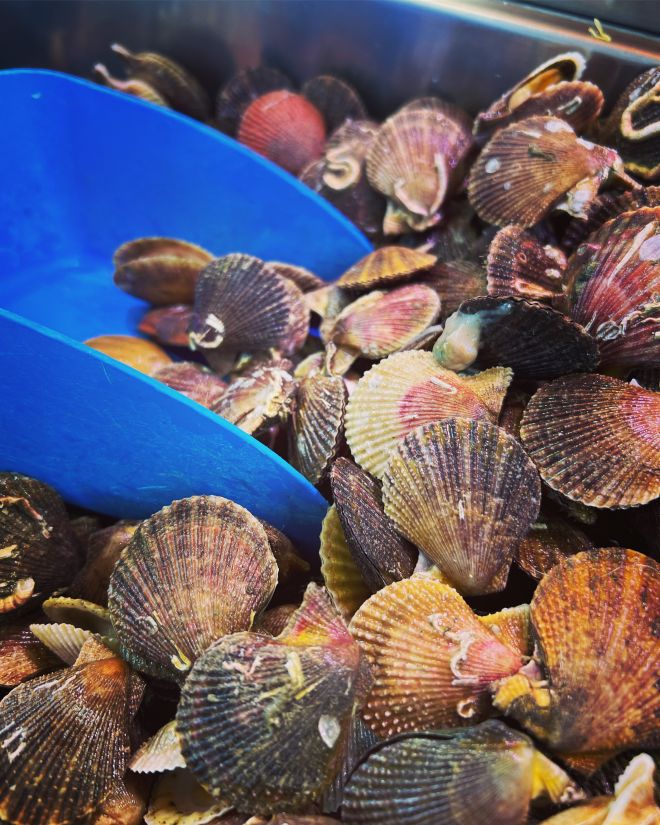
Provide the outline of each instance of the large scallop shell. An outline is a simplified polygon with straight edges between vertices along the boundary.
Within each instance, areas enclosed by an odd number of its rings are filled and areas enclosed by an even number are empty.
[[[301,607],[283,633],[276,639],[250,633],[238,633],[219,641],[200,657],[185,683],[176,717],[185,761],[194,774],[213,795],[225,798],[240,809],[266,811],[303,809],[327,787],[339,767],[344,742],[359,695],[362,663],[361,653],[323,589],[310,584]]]
[[[350,630],[369,660],[374,681],[363,711],[363,719],[379,737],[388,737],[404,731],[463,726],[484,717],[490,706],[488,695],[489,685],[518,671],[522,664],[521,654],[509,647],[472,611],[455,589],[436,580],[416,576],[392,584],[373,595],[360,607],[351,621]]]
[[[484,367],[503,365],[513,368],[516,378],[529,379],[552,378],[569,372],[593,370],[600,360],[597,342],[578,324],[545,304],[520,298],[487,296],[470,299],[463,303],[455,314],[448,318],[442,334],[434,346],[433,353],[439,364],[449,369],[463,370],[475,364]]]
[[[366,109],[356,90],[347,83],[339,78],[331,75],[320,75],[309,80],[302,86],[302,94],[307,99],[320,111],[324,119],[328,133],[333,132],[347,121],[363,120],[367,115]]]
[[[85,564],[76,575],[69,587],[67,592],[70,597],[82,599],[103,606],[107,606],[107,593],[110,577],[119,556],[134,534],[139,522],[122,520],[109,527],[94,531],[87,540],[87,550]]]
[[[171,357],[159,346],[142,338],[125,335],[102,335],[88,339],[84,343],[88,346],[138,371],[151,376],[161,368],[172,363]]]
[[[522,674],[512,678],[518,683],[518,690],[512,693],[505,680],[495,695],[495,705],[511,714],[536,736],[578,769],[590,773],[614,753],[630,748],[654,747],[658,744],[657,716],[660,710],[660,692],[657,681],[660,650],[657,641],[657,621],[660,608],[660,569],[655,561],[631,550],[608,548],[576,554],[553,567],[537,587],[531,603],[531,619],[542,665],[548,683],[535,681],[531,676],[525,686]]]
[[[285,89],[291,89],[291,82],[281,71],[265,66],[245,69],[232,76],[219,91],[216,103],[216,122],[222,131],[234,137],[238,129],[242,115],[251,103],[258,98],[270,92]]]
[[[485,271],[481,265],[472,261],[464,260],[452,260],[437,263],[424,279],[425,283],[437,291],[441,299],[441,310],[440,317],[444,321],[457,310],[464,300],[487,294],[487,280]]]
[[[564,559],[579,552],[593,548],[593,543],[585,533],[571,523],[558,516],[549,516],[541,515],[518,546],[516,550],[515,559],[520,567],[530,576],[538,581],[553,567]]]
[[[224,635],[249,628],[255,614],[266,606],[277,584],[277,566],[263,527],[247,510],[219,496],[197,496],[175,502],[141,523],[117,564],[110,580],[109,605],[113,625],[128,660],[140,670],[159,676],[181,682],[197,657],[216,640]]]
[[[576,284],[580,293],[572,312],[573,318],[595,337],[599,344],[602,363],[620,366],[657,366],[660,362],[660,206],[624,213],[606,223],[580,246],[570,260],[567,276],[571,284]]]
[[[80,564],[77,541],[62,500],[52,487],[30,477],[14,473],[0,473],[0,614],[17,609],[39,594],[46,595],[69,584]]]
[[[34,616],[20,616],[12,619],[4,619],[0,627],[0,688],[13,687],[21,682],[62,666],[60,660],[31,632],[30,625],[34,620]]]
[[[571,499],[593,507],[617,508],[634,506],[648,502],[660,496],[660,394],[607,376],[582,374],[561,378],[539,389],[528,404],[521,427],[521,440],[544,480],[550,487]]]
[[[154,339],[159,343],[167,346],[188,347],[188,330],[192,314],[192,306],[187,304],[175,304],[167,307],[158,307],[147,311],[141,319],[138,328],[140,332]]]
[[[491,397],[487,402],[480,393],[486,393],[485,380],[481,378],[481,386],[473,389],[474,379],[462,377],[439,366],[430,353],[419,351],[395,353],[373,367],[360,379],[348,402],[346,417],[346,438],[354,458],[363,469],[375,476],[382,477],[389,454],[401,438],[417,426],[453,416],[461,416],[479,419],[496,420],[500,408],[493,409]],[[508,385],[501,380],[503,375],[510,381],[512,375],[510,370],[492,370],[485,378],[501,388],[500,405]]]
[[[419,273],[429,269],[433,266],[436,260],[434,256],[406,247],[389,245],[384,246],[365,256],[347,270],[337,281],[336,285],[346,289],[358,291],[367,291],[377,287],[390,286],[410,278]]]
[[[163,383],[209,409],[213,409],[218,403],[227,389],[227,383],[215,373],[199,364],[193,362],[179,361],[162,367],[153,374],[153,378]]]
[[[334,604],[345,620],[349,621],[359,607],[369,596],[371,592],[362,575],[349,548],[336,505],[332,505],[328,510],[322,524],[319,553],[321,564],[321,572],[325,586],[332,597]]]
[[[276,423],[286,421],[291,411],[296,387],[293,377],[285,370],[278,367],[259,367],[236,379],[228,386],[220,397],[211,407],[212,411],[234,424],[241,429],[251,434],[261,432]]]
[[[386,468],[383,481],[383,498],[385,511],[402,534],[422,550],[456,586],[461,593],[476,595],[503,589],[515,549],[537,517],[540,505],[541,487],[537,471],[516,440],[499,428],[486,422],[455,418],[420,427],[409,433],[392,453]]]

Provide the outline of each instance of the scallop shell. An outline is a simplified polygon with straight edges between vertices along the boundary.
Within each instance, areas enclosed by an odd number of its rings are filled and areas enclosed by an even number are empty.
[[[268,266],[274,269],[278,275],[291,281],[304,293],[309,292],[322,287],[325,285],[325,281],[317,275],[304,267],[276,261],[269,261]]]
[[[390,457],[383,480],[383,499],[385,511],[400,532],[417,546],[453,581],[460,592],[475,595],[492,592],[495,579],[509,568],[516,548],[539,513],[541,488],[537,472],[517,441],[500,429],[484,421],[473,421],[457,418],[422,426],[407,435]]]
[[[91,534],[87,541],[87,552],[85,564],[76,575],[68,588],[67,592],[70,597],[82,599],[104,607],[107,606],[107,592],[111,573],[122,551],[132,537],[139,522],[122,520],[107,528],[96,530]]]
[[[515,558],[519,566],[530,576],[538,581],[553,567],[564,559],[579,552],[592,549],[594,545],[584,532],[567,521],[557,516],[542,516],[532,525],[528,533],[517,548]]]
[[[527,228],[537,223],[567,198],[562,208],[577,217],[581,217],[611,169],[622,172],[620,157],[615,152],[579,139],[566,121],[553,117],[530,117],[497,132],[484,148],[471,170],[468,185],[469,201],[483,220],[498,225],[514,224]]]
[[[267,610],[259,617],[255,619],[252,631],[275,637],[281,634],[289,623],[293,614],[297,611],[300,605],[292,604],[284,604]]]
[[[193,301],[195,284],[200,273],[214,258],[211,253],[197,245],[177,239],[158,237],[148,237],[126,242],[114,252],[113,260],[115,268],[114,279],[115,284],[128,293],[158,306],[166,306],[174,304],[188,304]]]
[[[331,505],[323,521],[320,539],[320,550],[321,572],[325,586],[332,597],[334,604],[345,620],[349,621],[356,611],[368,598],[371,592],[367,586],[348,546],[336,505]]]
[[[346,438],[354,458],[362,468],[378,478],[382,477],[388,457],[400,439],[417,426],[453,416],[463,416],[478,419],[496,420],[499,410],[494,411],[472,387],[472,379],[461,377],[439,366],[430,352],[410,351],[393,354],[367,371],[359,381],[349,400],[346,415]],[[501,384],[500,373],[491,373],[494,383]],[[512,373],[505,371],[510,380]],[[506,387],[501,395],[503,401]]]
[[[288,537],[277,528],[260,519],[266,533],[271,551],[275,558],[278,568],[278,584],[283,584],[303,574],[310,573],[310,564],[298,554],[295,547]]]
[[[240,809],[266,812],[283,809],[300,810],[316,798],[331,781],[339,766],[347,729],[357,701],[362,656],[359,649],[331,603],[327,593],[311,584],[300,609],[282,635],[276,639],[249,633],[238,633],[221,640],[201,656],[185,683],[176,717],[185,761],[195,775],[214,796],[221,795]],[[257,760],[261,769],[253,770]]]
[[[430,271],[424,282],[436,290],[441,299],[441,310],[440,317],[444,321],[457,310],[465,300],[486,294],[487,290],[486,274],[482,266],[475,262],[464,260],[452,260],[450,261],[437,263]]]
[[[562,561],[545,576],[537,588],[531,603],[531,619],[547,683],[531,680],[512,698],[505,681],[495,695],[496,706],[512,715],[537,737],[578,770],[591,772],[614,753],[630,748],[654,747],[658,744],[657,716],[660,705],[657,675],[660,664],[657,640],[657,618],[660,607],[660,569],[655,561],[631,550],[609,548],[578,554]]]
[[[574,375],[559,379],[541,388],[532,398],[525,412],[521,429],[521,440],[544,480],[550,487],[571,499],[593,507],[609,508],[628,507],[646,503],[660,496],[660,395],[609,376],[595,375]]]
[[[180,742],[176,728],[176,722],[173,720],[160,729],[142,745],[132,757],[128,768],[135,773],[159,773],[174,770],[178,768],[185,768],[185,762],[182,755]]]
[[[108,637],[114,635],[109,612],[105,607],[83,599],[68,597],[51,597],[43,602],[42,607],[43,611],[52,622],[69,624],[102,636]]]
[[[369,661],[374,682],[363,710],[363,719],[379,737],[388,737],[404,731],[463,726],[484,717],[489,709],[488,689],[491,684],[518,671],[522,663],[520,654],[505,645],[473,612],[454,588],[435,580],[415,576],[392,584],[373,595],[361,606],[352,619],[350,629]]]
[[[581,291],[572,312],[573,318],[595,337],[599,344],[602,362],[619,366],[657,366],[660,362],[660,226],[660,206],[623,213],[606,223],[577,249],[569,261],[568,277]]]
[[[523,604],[515,607],[504,608],[496,613],[478,617],[497,637],[501,642],[524,657],[530,656],[532,652],[533,642],[531,635],[530,612],[529,605]]]
[[[566,773],[536,750],[530,739],[496,721],[489,721],[468,730],[451,733],[433,732],[405,735],[374,749],[354,773],[346,789],[343,812],[346,825],[388,824],[393,825],[523,825],[527,820],[530,799],[546,794],[554,801],[579,798],[579,791]]]
[[[100,62],[94,65],[93,70],[99,82],[115,90],[129,94],[154,104],[169,108],[168,102],[149,83],[135,79],[122,80],[111,75],[106,66]]]
[[[156,53],[146,52],[134,53],[119,44],[114,44],[110,47],[126,64],[131,77],[144,81],[153,87],[175,109],[193,118],[204,121],[209,117],[210,102],[204,90],[195,78],[185,69],[170,59]]]
[[[306,165],[322,156],[326,137],[326,130],[323,118],[318,109],[304,97],[287,90],[282,89],[264,94],[251,103],[243,113],[237,133],[238,141],[247,146],[295,175],[299,174]]]
[[[360,291],[369,291],[375,287],[390,286],[410,278],[417,274],[433,267],[436,260],[434,256],[405,247],[389,245],[380,248],[368,254],[347,270],[338,280],[335,284],[345,289]]]
[[[408,111],[419,110],[430,110],[444,114],[468,131],[472,130],[472,119],[467,113],[457,105],[434,96],[423,96],[425,97],[415,98],[404,105],[397,110],[397,114]]]
[[[249,628],[255,614],[266,606],[277,584],[277,566],[262,525],[242,507],[218,496],[197,496],[175,502],[141,523],[117,564],[110,580],[109,603],[112,622],[128,661],[141,670],[176,682],[183,679],[197,657],[216,640],[229,633]]]
[[[290,435],[290,461],[312,484],[319,484],[341,445],[343,437],[347,392],[342,377],[313,374],[301,380],[298,385]]]
[[[364,581],[373,593],[392,582],[411,577],[417,563],[418,551],[397,533],[392,523],[383,510],[381,490],[378,483],[347,459],[339,457],[334,463],[330,477],[333,496],[338,514],[349,549]]]
[[[0,473],[0,582],[0,615],[21,607],[38,594],[45,595],[68,585],[79,566],[78,545],[62,500],[53,488],[35,479],[15,473]]]
[[[361,716],[357,714],[351,720],[342,761],[342,765],[331,786],[326,792],[322,801],[322,810],[327,813],[339,811],[343,801],[344,788],[350,776],[357,765],[372,747],[377,744],[378,738],[362,720]],[[329,825],[336,820],[327,820]]]
[[[244,825],[246,816],[236,816],[231,813],[232,809],[228,803],[215,800],[197,781],[188,769],[178,769],[164,774],[157,779],[151,794],[148,810],[144,818],[146,825]]]
[[[284,89],[292,89],[292,83],[284,74],[277,70],[266,66],[245,69],[232,76],[220,90],[218,94],[216,106],[216,121],[220,129],[235,138],[242,115],[252,102],[267,93]]]
[[[151,342],[138,337],[123,335],[103,335],[88,339],[84,343],[88,346],[134,369],[147,375],[152,375],[163,367],[172,363],[172,359],[162,348]]]
[[[475,364],[484,367],[503,365],[512,368],[517,379],[533,379],[552,378],[569,372],[593,370],[600,360],[597,342],[576,322],[548,306],[534,301],[511,297],[487,297],[475,298],[464,302],[456,313],[447,320],[444,330],[434,347],[433,353],[439,364],[449,369],[463,370]]]
[[[286,421],[291,411],[297,383],[288,372],[277,367],[259,367],[236,379],[228,386],[220,397],[211,407],[212,411],[234,424],[241,429],[251,434],[262,432],[273,424]]]
[[[137,327],[140,332],[154,339],[159,343],[167,346],[188,347],[188,330],[192,316],[192,306],[187,304],[176,304],[171,306],[154,308],[145,313]]]
[[[231,254],[215,260],[202,273],[197,283],[194,308],[190,329],[190,340],[192,348],[200,348],[212,366],[220,351],[233,353],[261,351],[274,347],[287,356],[301,347],[307,335],[309,323],[309,315],[301,291],[290,281],[279,276],[274,269],[251,255]]]
[[[333,132],[346,121],[364,120],[367,116],[366,109],[356,90],[343,80],[331,75],[320,75],[306,82],[302,88],[302,95],[312,103],[323,116],[328,132]]]
[[[0,688],[13,687],[24,681],[59,667],[61,664],[59,660],[31,631],[30,626],[33,616],[22,616],[11,619],[4,619],[0,627]]]
[[[210,370],[194,362],[179,361],[168,365],[158,370],[153,374],[153,378],[163,383],[194,401],[209,409],[215,409],[227,390],[227,383],[221,378]]]
[[[89,629],[83,629],[67,623],[34,623],[29,625],[31,633],[50,651],[56,656],[57,667],[61,666],[62,661],[69,665],[74,664],[78,658],[83,646],[94,635]]]

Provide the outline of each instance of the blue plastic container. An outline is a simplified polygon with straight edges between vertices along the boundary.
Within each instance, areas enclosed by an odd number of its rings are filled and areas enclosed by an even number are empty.
[[[218,255],[239,251],[305,266],[331,280],[372,248],[351,222],[291,176],[220,133],[187,118],[72,77],[44,71],[0,71],[4,119],[0,139],[0,466],[34,475],[54,485],[68,501],[118,517],[145,517],[173,499],[196,493],[215,493],[231,498],[286,532],[303,549],[313,556],[326,503],[313,486],[284,461],[237,428],[149,378],[77,343],[93,335],[116,333],[133,334],[146,305],[117,289],[112,282],[112,252],[130,238],[154,235],[179,237],[198,243]]]

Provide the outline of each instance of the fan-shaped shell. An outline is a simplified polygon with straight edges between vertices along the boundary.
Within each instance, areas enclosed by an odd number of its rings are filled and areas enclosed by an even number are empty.
[[[367,115],[366,109],[356,90],[346,82],[337,77],[330,75],[320,75],[306,82],[302,88],[302,94],[308,100],[320,111],[324,119],[328,133],[333,132],[346,121],[363,120]]]
[[[486,273],[480,264],[466,260],[451,260],[437,263],[430,271],[424,282],[437,291],[441,299],[441,310],[440,317],[444,321],[451,315],[458,310],[459,306],[467,299],[487,294],[487,284]]]
[[[386,467],[383,482],[383,499],[386,512],[401,533],[421,549],[455,584],[460,592],[475,595],[503,588],[505,583],[498,580],[509,568],[517,545],[526,534],[539,513],[541,488],[537,472],[517,441],[502,430],[486,422],[453,418],[420,427],[408,434],[393,452]]]
[[[141,523],[117,564],[110,580],[109,605],[113,625],[127,658],[134,666],[151,674],[180,681],[201,653],[223,635],[249,628],[255,614],[266,606],[277,584],[277,566],[263,527],[247,510],[219,496],[197,496],[175,502]]]
[[[335,505],[331,505],[323,521],[320,539],[320,550],[321,572],[324,583],[335,605],[345,620],[349,621],[355,612],[372,592],[365,582],[346,541],[346,537]]]
[[[452,416],[460,416],[491,420],[496,419],[500,409],[494,410],[472,387],[472,379],[461,377],[439,366],[430,352],[408,351],[392,355],[367,371],[359,381],[349,400],[346,416],[346,437],[354,458],[363,469],[375,476],[382,477],[389,454],[400,439],[417,426]],[[500,372],[491,374],[493,381],[500,385]],[[507,389],[503,387],[500,403]],[[505,375],[512,377],[509,370]]]
[[[34,623],[29,625],[31,633],[57,657],[57,666],[61,667],[61,660],[70,666],[77,660],[84,644],[90,639],[94,638],[94,634],[90,630],[77,627],[68,623]]]
[[[306,293],[325,286],[325,281],[317,275],[304,267],[277,261],[269,261],[268,266],[274,269],[280,276],[292,281],[304,293]]]
[[[660,395],[609,376],[595,375],[574,375],[559,379],[539,389],[532,398],[525,412],[521,428],[521,440],[544,480],[550,487],[571,499],[593,507],[628,507],[645,503],[660,496]]]
[[[657,366],[660,362],[660,241],[660,206],[624,213],[606,223],[580,246],[570,260],[568,273],[569,283],[576,283],[581,291],[572,312],[573,318],[595,337],[599,344],[602,361],[607,364],[630,366]]]
[[[105,607],[83,599],[61,596],[49,598],[43,602],[42,607],[43,611],[52,622],[59,623],[66,623],[102,636],[111,636],[113,631],[109,611]]]
[[[295,604],[284,604],[267,610],[260,616],[256,618],[253,627],[254,633],[260,633],[275,637],[281,634],[289,623],[293,614],[297,611],[299,605]]]
[[[541,515],[538,520],[534,523],[516,550],[515,558],[520,567],[534,579],[539,580],[553,567],[565,558],[582,551],[592,549],[593,544],[586,534],[571,523],[557,516],[549,516]]]
[[[163,383],[207,408],[212,409],[217,405],[227,389],[227,385],[224,380],[207,368],[193,362],[178,361],[161,368],[153,374],[153,378]]]
[[[130,770],[137,773],[159,773],[186,767],[182,754],[180,742],[176,727],[176,722],[173,720],[160,729],[141,746],[131,759],[129,766]]]
[[[235,136],[243,113],[253,101],[267,93],[284,89],[291,89],[291,81],[281,71],[265,66],[245,69],[232,76],[219,91],[216,103],[216,121],[220,129],[230,135]]]
[[[292,376],[285,370],[278,367],[259,367],[234,380],[210,409],[249,434],[260,432],[279,421],[285,422],[291,411],[296,385]]]
[[[226,801],[214,799],[197,781],[189,770],[182,768],[165,773],[157,778],[150,797],[149,806],[144,818],[146,825],[244,825],[246,816],[232,814],[232,808]]]
[[[140,332],[154,339],[159,343],[168,346],[175,346],[188,347],[188,330],[192,314],[192,306],[187,304],[176,304],[171,306],[155,308],[147,311],[140,321],[138,328]]]
[[[337,281],[336,286],[357,291],[368,291],[375,287],[390,286],[410,278],[418,273],[431,268],[435,262],[435,257],[426,253],[400,246],[387,245],[380,248],[368,254],[347,270]]]
[[[294,545],[286,535],[272,525],[260,519],[266,533],[271,551],[275,558],[278,568],[278,584],[286,583],[302,574],[309,573],[310,567],[309,563],[299,555]]]
[[[449,369],[462,370],[476,364],[482,367],[504,365],[512,368],[516,378],[529,379],[552,378],[569,372],[593,370],[599,362],[598,343],[578,324],[545,304],[514,297],[488,297],[472,298],[462,304],[457,312],[447,320],[442,334],[434,346],[433,353],[438,362]]]
[[[0,688],[13,687],[21,682],[62,666],[60,660],[31,632],[30,623],[35,618],[31,616],[19,616],[11,619],[5,618],[0,625]]]
[[[103,335],[88,339],[84,343],[88,346],[138,371],[148,375],[152,375],[163,367],[169,365],[172,361],[169,355],[160,347],[154,343],[138,337],[123,335]]]
[[[484,717],[489,709],[488,690],[490,685],[503,677],[516,673],[522,664],[521,655],[503,643],[473,612],[454,588],[435,580],[416,576],[390,585],[370,597],[358,610],[351,621],[350,630],[369,660],[374,681],[363,711],[363,718],[379,737],[388,737],[404,731],[463,726]]]
[[[107,592],[111,573],[122,551],[132,537],[139,522],[135,521],[122,520],[109,527],[95,530],[88,538],[86,542],[86,562],[76,575],[68,588],[67,592],[70,597],[82,599],[104,607],[107,606]]]

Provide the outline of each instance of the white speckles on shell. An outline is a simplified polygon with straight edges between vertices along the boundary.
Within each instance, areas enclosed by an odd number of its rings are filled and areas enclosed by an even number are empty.
[[[490,158],[485,165],[485,170],[487,174],[492,174],[499,170],[501,166],[500,160],[496,158]]]

